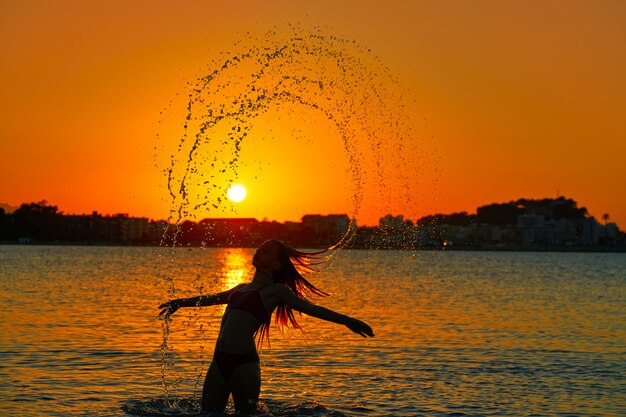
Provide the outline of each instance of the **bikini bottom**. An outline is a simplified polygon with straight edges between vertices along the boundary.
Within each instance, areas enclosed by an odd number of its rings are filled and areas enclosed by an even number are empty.
[[[229,381],[233,371],[240,366],[249,363],[259,363],[260,360],[257,352],[255,351],[243,354],[237,354],[215,350],[213,358],[220,370],[226,381]]]

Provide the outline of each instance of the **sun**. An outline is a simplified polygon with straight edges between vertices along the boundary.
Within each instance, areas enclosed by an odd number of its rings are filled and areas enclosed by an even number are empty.
[[[245,198],[247,193],[245,188],[241,185],[237,184],[233,184],[227,191],[227,195],[230,200],[236,203],[243,201]]]

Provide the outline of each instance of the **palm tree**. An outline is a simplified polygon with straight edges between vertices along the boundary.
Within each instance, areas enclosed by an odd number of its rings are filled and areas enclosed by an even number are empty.
[[[602,218],[604,222],[604,234],[605,238],[608,238],[608,231],[607,226],[610,215],[607,213],[606,213],[602,215]]]

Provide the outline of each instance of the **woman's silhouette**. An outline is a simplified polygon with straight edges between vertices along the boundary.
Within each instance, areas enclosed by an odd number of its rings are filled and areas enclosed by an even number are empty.
[[[223,412],[231,392],[237,413],[256,410],[260,391],[261,378],[259,358],[256,348],[255,335],[259,344],[269,337],[269,326],[272,313],[276,310],[276,323],[299,328],[293,310],[328,321],[344,325],[354,332],[364,337],[374,335],[371,327],[361,321],[311,303],[306,299],[311,295],[327,295],[304,278],[302,274],[315,271],[313,267],[321,262],[320,257],[326,252],[304,253],[291,248],[276,240],[268,240],[255,251],[252,262],[256,270],[252,281],[218,294],[169,301],[160,306],[162,316],[168,317],[181,307],[207,306],[221,304],[227,304],[217,339],[212,362],[207,372],[204,384],[201,407],[203,412]]]

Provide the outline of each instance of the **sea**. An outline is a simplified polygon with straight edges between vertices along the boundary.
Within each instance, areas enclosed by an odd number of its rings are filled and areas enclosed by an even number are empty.
[[[261,350],[262,377],[262,416],[367,417],[450,416],[626,416],[626,253],[598,253],[342,250],[310,281],[332,295],[314,300],[318,304],[365,321],[373,327],[376,337],[364,339],[341,326],[305,316],[297,317],[303,330],[271,328],[271,345]],[[221,291],[251,279],[253,249],[2,245],[0,249],[0,416],[198,416],[201,385],[210,361],[223,306],[180,309],[168,323],[158,318],[158,305],[168,299]],[[234,414],[230,404],[225,414]]]

